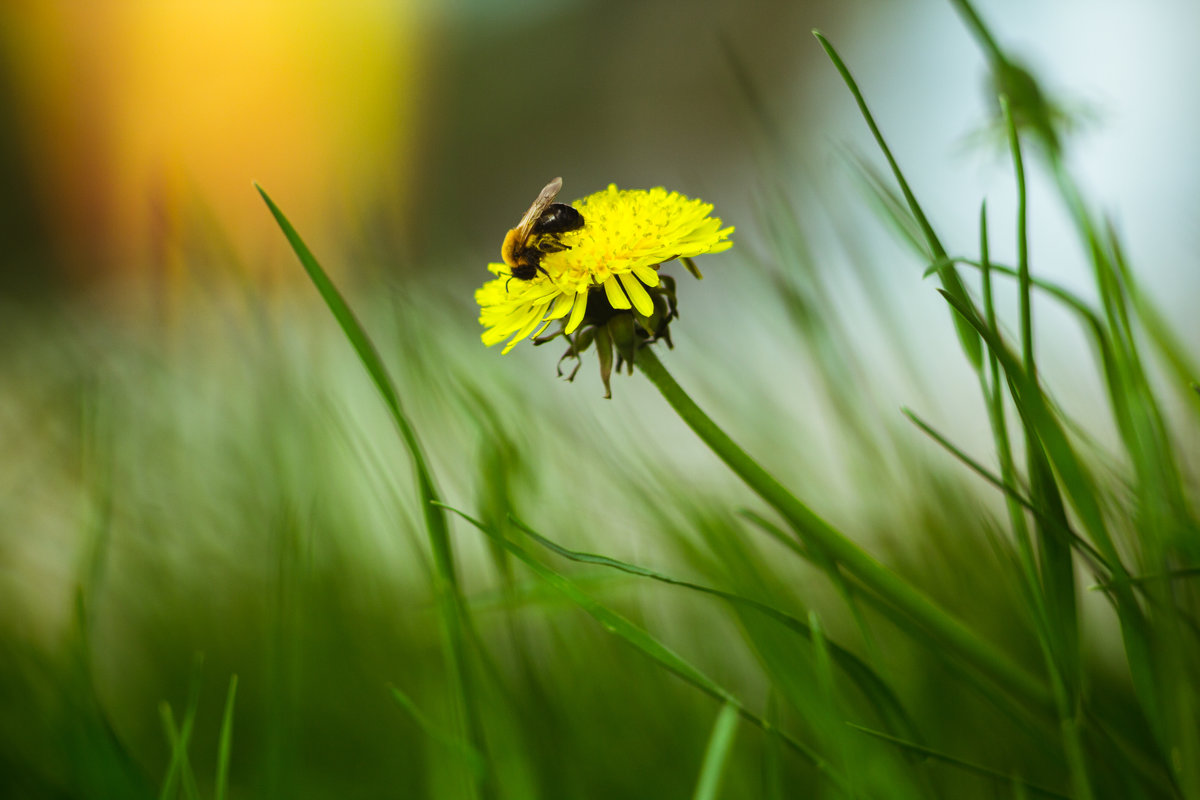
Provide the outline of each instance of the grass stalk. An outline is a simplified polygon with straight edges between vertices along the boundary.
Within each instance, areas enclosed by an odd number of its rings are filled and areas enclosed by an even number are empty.
[[[261,187],[255,185],[304,268],[352,346],[372,381],[380,393],[410,455],[416,475],[418,499],[424,518],[435,566],[435,591],[444,632],[446,660],[452,683],[457,689],[469,742],[480,753],[487,755],[480,711],[467,658],[468,620],[465,603],[458,581],[445,513],[439,503],[439,493],[414,428],[403,410],[398,393],[377,349],[341,294],[284,214]],[[474,785],[477,795],[487,800],[495,796],[493,781],[494,770],[480,772]]]
[[[838,531],[785,488],[727,435],[692,399],[674,379],[651,348],[644,348],[638,352],[637,366],[656,387],[684,422],[754,491],[781,514],[804,539],[813,541],[870,590],[899,609],[910,619],[933,633],[962,659],[1023,701],[1044,710],[1052,708],[1052,699],[1047,686],[991,644],[980,638],[966,626]]]
[[[735,738],[739,716],[738,708],[734,704],[726,703],[719,712],[709,739],[696,789],[693,795],[693,800],[717,800],[721,781],[727,767]]]

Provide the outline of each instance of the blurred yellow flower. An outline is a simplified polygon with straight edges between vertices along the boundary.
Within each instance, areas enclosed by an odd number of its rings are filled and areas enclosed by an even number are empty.
[[[620,190],[614,185],[572,203],[584,218],[583,228],[552,235],[564,249],[543,254],[540,259],[541,270],[531,280],[513,280],[505,263],[490,263],[487,268],[496,276],[475,292],[481,310],[479,321],[486,328],[481,339],[489,347],[507,339],[505,354],[523,339],[541,334],[554,320],[566,319],[561,332],[569,336],[584,322],[590,305],[607,317],[622,310],[632,310],[643,320],[654,316],[655,303],[647,289],[659,286],[658,267],[671,260],[724,251],[733,245],[728,239],[733,227],[723,227],[720,219],[711,215],[713,205],[659,188],[647,190]]]

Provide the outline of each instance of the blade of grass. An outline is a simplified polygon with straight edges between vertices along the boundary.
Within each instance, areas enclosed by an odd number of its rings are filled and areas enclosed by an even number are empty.
[[[1106,226],[1107,239],[1113,254],[1113,260],[1129,295],[1138,319],[1149,338],[1169,367],[1177,386],[1184,387],[1200,376],[1200,365],[1193,361],[1188,351],[1157,305],[1142,289],[1125,257],[1114,226],[1109,222]],[[1193,404],[1193,409],[1200,409],[1200,405]]]
[[[952,443],[943,435],[909,408],[902,408],[902,413],[919,428],[961,462],[1001,491],[1013,501],[1036,516],[1042,517],[1045,523],[1054,529],[1056,535],[1064,539],[1077,548],[1092,564],[1096,574],[1108,574],[1107,566],[1103,555],[1073,530],[1067,522],[1048,517],[1033,503],[1022,495],[1017,488],[1007,483]]]
[[[438,499],[438,494],[416,433],[403,409],[393,382],[376,347],[342,295],[286,217],[261,187],[255,185],[317,290],[341,328],[380,394],[410,453],[417,474],[419,492],[435,555],[439,561],[441,577],[454,585],[456,581],[452,553],[449,548],[444,515],[438,507],[429,501]]]
[[[415,704],[411,699],[396,686],[390,684],[388,687],[393,700],[408,713],[413,720],[428,736],[459,756],[472,772],[481,773],[487,768],[483,756],[467,741],[443,730],[432,722]]]
[[[238,677],[235,673],[230,679],[219,736],[215,784],[215,800],[226,800],[228,794],[229,764],[231,756],[235,700],[238,681]]]
[[[1059,712],[1065,750],[1075,793],[1080,800],[1087,800],[1093,796],[1077,724],[1081,699],[1080,657],[1075,574],[1070,540],[1054,534],[1068,525],[1061,495],[1043,451],[1033,432],[1026,428],[1026,454],[1032,501],[1042,512],[1036,519],[1044,601],[1042,605],[1050,633],[1045,642],[1051,662],[1048,666]],[[1017,238],[1022,354],[1023,367],[1028,381],[1034,388],[1039,383],[1034,350],[1032,300],[1028,250],[1027,224],[1028,206],[1026,182],[1020,140],[1008,98],[1001,95],[1000,103],[1007,130],[1017,187]],[[1047,517],[1054,522],[1049,531],[1044,521]]]
[[[874,594],[856,587],[860,596],[877,612],[889,620],[908,637],[921,645],[934,657],[947,667],[961,681],[998,711],[1010,719],[1031,739],[1042,739],[1043,715],[1047,709],[1011,703],[1008,695],[955,654],[947,651],[934,635],[922,627],[910,625],[907,617],[899,610]],[[751,511],[742,511],[741,514],[774,539],[803,557],[808,558],[802,546],[791,536],[777,526]],[[916,742],[921,740],[917,737],[912,737]]]
[[[945,258],[946,252],[919,204],[874,119],[856,82],[835,49],[819,31],[812,32],[843,79],[854,98],[880,150],[885,156],[913,217],[921,230],[933,259]],[[974,368],[979,369],[982,364],[982,349],[979,337],[967,327],[956,320],[954,324],[964,351]],[[944,289],[958,296],[965,296],[966,290],[958,274],[951,270],[941,275]]]
[[[681,580],[638,566],[604,556],[570,550],[541,535],[519,519],[509,517],[513,525],[540,545],[571,561],[607,567],[629,574],[688,589],[719,598],[734,606],[752,610],[778,623],[803,637],[806,641],[813,642],[813,628],[794,616],[759,601],[733,593]],[[868,665],[848,650],[832,642],[825,641],[824,645],[840,668],[855,684],[872,705],[879,717],[890,726],[904,731],[906,736],[919,739],[914,723],[888,684]]]
[[[743,450],[701,410],[664,367],[651,347],[639,351],[637,365],[685,422],[743,481],[781,514],[799,535],[814,542],[866,586],[913,621],[931,631],[961,658],[1023,701],[1044,709],[1051,708],[1046,686],[993,645],[981,639],[970,629],[834,528],[786,489]]]
[[[1027,228],[1027,195],[1023,161],[1019,139],[1007,97],[1001,96],[1000,103],[1007,127],[1009,143],[1013,158],[1017,192],[1017,232],[1018,262],[1021,334],[1023,364],[1030,381],[1036,383],[1037,375],[1034,350],[1032,310],[1032,295],[1029,269]]]
[[[1057,300],[1066,308],[1076,314],[1097,349],[1114,418],[1123,438],[1134,436],[1130,423],[1129,400],[1121,387],[1123,381],[1113,343],[1104,322],[1098,313],[1076,295],[1056,284],[1031,276],[1031,285]],[[989,262],[986,266],[988,273],[999,274],[1014,278],[1018,278],[1018,271],[1011,267]],[[971,259],[955,257],[946,260],[983,270],[986,264]],[[993,312],[987,311],[986,323],[993,330],[998,331]],[[927,270],[927,274],[940,269],[942,265],[934,264]],[[1000,391],[1000,384],[994,378],[994,391]],[[985,312],[989,295],[985,292]],[[997,446],[1002,457],[1006,451]]]
[[[1124,572],[1123,566],[1104,520],[1094,482],[1071,446],[1065,432],[1054,415],[1048,400],[1039,388],[1030,382],[1017,357],[995,331],[984,322],[969,299],[960,299],[943,290],[938,290],[948,303],[981,334],[985,342],[997,356],[1013,388],[1013,398],[1019,413],[1028,428],[1032,429],[1060,476],[1085,528],[1114,571]]]
[[[844,790],[845,780],[830,763],[814,750],[789,734],[769,726],[766,720],[750,711],[737,697],[651,635],[579,589],[575,582],[537,560],[516,543],[502,538],[482,522],[451,506],[443,506],[465,520],[498,543],[547,583],[555,588],[610,632],[692,686],[717,699],[736,707],[740,716],[764,731],[775,730],[784,742],[807,760],[838,788]]]
[[[935,759],[962,769],[994,780],[1001,784],[1016,783],[1026,790],[1034,792],[1042,796],[1067,800],[1072,800],[1072,796],[1030,783],[1012,775],[1006,774],[994,769],[967,761],[921,745],[903,740],[885,733],[860,726],[853,723],[845,723],[850,727],[863,733],[888,742],[912,753]]]
[[[1070,656],[1078,650],[1074,608],[1073,562],[1069,545],[1044,535],[1039,538],[1044,570],[1043,591],[1051,592],[1054,603],[1050,612],[1057,630],[1053,652],[1062,660],[1077,667],[1077,659]],[[869,111],[862,95],[844,63],[821,34],[814,32],[851,91],[878,144],[891,166],[913,215],[924,232],[934,260],[944,257],[945,252],[912,194]],[[1032,321],[1026,240],[1024,226],[1026,205],[1023,169],[1014,129],[1008,115],[1017,170],[1019,199],[1018,232],[1022,294],[1022,337],[1025,368],[1032,384],[1036,386],[1036,368],[1033,356]],[[1084,796],[1091,796],[1085,774],[1081,772],[1082,754],[1075,727],[1067,722],[1075,716],[1067,714],[1064,708],[1064,690],[1059,673],[1055,670],[1051,681],[1071,764],[1077,789],[1082,787]],[[1060,499],[1056,502],[1057,490],[1038,444],[1030,438],[1027,451],[1034,488],[1034,502],[1041,500],[1066,523]],[[981,385],[986,390],[982,370],[980,338],[964,333],[962,324],[956,320],[955,324],[965,351],[980,376]],[[954,270],[942,270],[944,293],[966,300],[966,290]],[[992,361],[993,389],[997,386],[995,362]],[[1003,418],[993,413],[993,426],[1000,424]],[[1067,603],[1062,596],[1070,592]],[[1031,565],[1026,557],[1027,572]]]
[[[693,800],[715,800],[726,768],[735,738],[739,717],[738,707],[726,701],[719,712],[709,739],[696,789],[693,795]]]
[[[463,628],[470,625],[458,580],[444,510],[437,504],[439,494],[414,428],[403,410],[398,393],[377,349],[341,294],[289,221],[264,190],[256,184],[257,189],[319,293],[341,328],[380,394],[409,452],[417,479],[418,497],[425,521],[435,565],[435,587],[446,643],[446,657],[452,685],[456,686],[464,715],[469,740],[475,749],[487,756],[481,717],[468,666],[466,640]],[[496,793],[491,781],[495,770],[489,769],[474,787],[481,797],[490,798]]]
[[[926,261],[935,259],[923,237],[922,228],[914,218],[904,200],[889,186],[879,170],[858,153],[847,150],[845,155],[879,213],[890,222],[901,239]]]
[[[160,800],[166,800],[176,794],[176,784],[182,780],[185,793],[195,792],[195,779],[191,769],[188,754],[188,749],[199,705],[203,660],[203,654],[197,653],[193,661],[192,674],[189,683],[188,697],[182,725],[176,729],[173,712],[169,704],[164,701],[159,706],[160,715],[171,750],[171,756],[160,793]]]
[[[1177,439],[1172,436],[1139,351],[1138,327],[1147,328],[1146,319],[1137,319],[1136,279],[1110,226],[1101,226],[1088,208],[1063,159],[1054,154],[1050,165],[1091,259],[1106,318],[1113,337],[1117,368],[1111,391],[1125,398],[1125,416],[1118,428],[1134,471],[1134,524],[1139,534],[1132,543],[1143,571],[1160,569],[1174,559],[1172,551],[1180,541],[1194,540],[1196,525],[1176,457]],[[1141,588],[1152,599],[1145,618],[1150,629],[1144,635],[1153,644],[1148,652],[1127,650],[1141,704],[1157,740],[1162,762],[1168,765],[1182,795],[1200,794],[1200,739],[1194,730],[1196,686],[1183,676],[1195,675],[1196,649],[1185,633],[1186,620],[1178,614],[1171,586],[1149,583]],[[1158,693],[1153,697],[1143,697],[1144,690]],[[1159,351],[1170,362],[1172,355]]]
[[[200,795],[187,751],[191,731],[187,727],[189,720],[185,720],[184,724],[186,731],[177,727],[170,705],[164,702],[159,707],[161,720],[163,724],[165,733],[172,750],[172,765],[168,770],[160,795],[161,800],[167,800],[176,795],[176,780],[178,780],[185,800],[200,800]]]
[[[1146,575],[1132,576],[1126,579],[1130,584],[1136,585],[1153,582],[1172,580],[1189,579],[1200,576],[1200,567],[1183,567],[1152,575]],[[1093,589],[1106,589],[1110,588],[1102,584],[1088,588]]]
[[[1031,536],[1022,506],[1036,513],[1041,513],[1015,490],[1019,481],[1012,450],[1006,415],[1005,388],[996,354],[987,348],[987,372],[979,371],[980,390],[984,396],[1000,472],[998,480],[1006,494],[1006,508],[1013,534],[1017,543],[1016,563],[1026,587],[1022,595],[1033,612],[1040,641],[1044,637],[1043,612]],[[985,200],[981,205],[979,222],[981,286],[984,304],[985,322],[992,331],[999,331],[995,310],[987,210],[987,205]],[[947,440],[906,410],[903,412],[928,434],[958,457],[959,453]],[[981,465],[977,465],[962,453],[960,458],[979,474],[984,474]]]
[[[851,764],[856,762],[856,749],[845,733],[845,727],[840,724],[845,718],[840,707],[838,692],[834,677],[829,646],[819,618],[814,610],[808,609],[808,626],[812,633],[812,641],[814,654],[813,665],[819,691],[816,707],[818,724],[838,754],[839,763]],[[847,776],[850,782],[849,795],[854,798],[862,795],[861,779],[853,769]]]
[[[1041,444],[1054,467],[1084,527],[1105,557],[1113,573],[1113,595],[1137,695],[1151,726],[1161,734],[1161,716],[1158,707],[1149,630],[1146,619],[1127,582],[1129,576],[1104,521],[1094,483],[1076,454],[1039,388],[1030,384],[1017,358],[995,332],[980,319],[973,305],[941,291],[947,302],[980,333],[988,347],[997,355],[1013,388],[1013,397],[1022,420]]]
[[[785,797],[782,758],[782,743],[778,734],[779,718],[779,703],[775,689],[771,688],[766,703],[766,721],[769,727],[765,731],[765,743],[763,756],[764,780],[764,800],[781,800]]]

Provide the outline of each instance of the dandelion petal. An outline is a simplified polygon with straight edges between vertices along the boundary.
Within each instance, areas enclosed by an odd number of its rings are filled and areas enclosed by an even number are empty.
[[[631,274],[621,274],[619,278],[621,283],[638,313],[645,317],[652,316],[654,309],[653,301],[640,281]]]
[[[554,300],[547,315],[548,320],[558,319],[567,315],[572,308],[576,297],[574,293],[568,294],[564,293],[558,295]]]
[[[629,299],[622,290],[620,284],[615,276],[610,276],[603,284],[608,301],[614,309],[630,309],[632,305]]]
[[[645,285],[651,287],[655,287],[659,285],[660,279],[658,272],[655,268],[648,266],[638,266],[633,268],[633,274]]]
[[[586,310],[588,290],[585,290],[576,294],[570,317],[564,329],[564,333],[570,334],[574,332],[582,321]]]

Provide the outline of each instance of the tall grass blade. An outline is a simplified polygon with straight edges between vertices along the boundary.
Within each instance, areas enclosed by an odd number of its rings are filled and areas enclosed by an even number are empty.
[[[1046,686],[997,648],[987,642],[909,583],[887,568],[834,528],[785,488],[743,450],[698,407],[660,362],[651,347],[640,350],[637,365],[685,422],[742,480],[780,513],[800,536],[814,542],[868,588],[917,624],[926,628],[958,656],[1024,702],[1046,709],[1051,703]]]
[[[159,707],[160,717],[167,739],[172,751],[172,759],[159,796],[163,800],[170,800],[181,792],[185,800],[200,800],[200,795],[187,751],[190,740],[189,720],[185,720],[183,729],[177,726],[170,705],[164,702]]]
[[[215,800],[225,800],[228,796],[229,768],[232,746],[235,700],[238,681],[238,677],[235,673],[230,679],[219,736],[215,783]]]
[[[718,796],[719,789],[732,749],[739,719],[739,707],[727,702],[722,707],[718,715],[709,739],[696,789],[693,795],[693,800],[715,800]]]
[[[963,770],[995,780],[999,784],[1015,783],[1020,785],[1024,790],[1034,792],[1040,796],[1065,800],[1073,800],[1072,796],[1033,784],[995,769],[974,763],[916,743],[906,741],[879,731],[872,730],[852,723],[846,723],[852,728],[870,736],[889,742],[909,752],[949,764]]]
[[[717,699],[736,707],[740,716],[761,729],[767,730],[771,728],[764,719],[751,711],[734,695],[696,667],[642,629],[579,589],[575,582],[543,564],[514,542],[502,539],[488,527],[460,510],[445,506],[481,531],[485,535],[494,539],[538,576],[591,616],[607,630],[692,686]],[[783,741],[807,760],[835,785],[844,790],[845,781],[832,764],[811,748],[788,734],[778,731]]]
[[[1036,386],[1031,385],[1018,359],[996,333],[981,320],[973,306],[943,291],[942,295],[950,305],[980,333],[989,348],[997,355],[1013,388],[1013,397],[1022,420],[1044,450],[1089,536],[1104,556],[1113,573],[1112,596],[1117,610],[1128,661],[1139,701],[1147,719],[1163,741],[1162,716],[1157,691],[1149,628],[1143,611],[1128,583],[1129,572],[1123,563],[1103,517],[1095,483],[1074,451],[1065,432],[1049,407],[1046,398]]]
[[[901,239],[925,261],[947,262],[935,257],[930,248],[920,224],[914,217],[904,199],[895,192],[878,169],[857,152],[848,151],[846,156],[879,214],[891,224]]]
[[[720,598],[736,608],[750,610],[776,622],[815,645],[813,627],[794,616],[752,598],[674,578],[636,565],[603,556],[570,550],[546,538],[521,521],[513,518],[514,525],[538,544],[571,561],[602,566]],[[849,651],[833,642],[822,640],[823,647],[846,675],[853,681],[876,712],[892,729],[903,731],[903,735],[919,739],[914,723],[891,688],[871,667]]]
[[[937,260],[947,256],[944,248],[920,206],[874,119],[856,82],[835,49],[819,31],[812,32],[840,74],[854,98],[880,150],[884,155],[900,188],[910,212],[921,230],[933,259]],[[982,364],[982,349],[979,337],[956,319],[955,324],[961,344],[971,364],[978,370]],[[966,297],[966,289],[959,276],[952,269],[942,274],[943,289],[957,296]]]
[[[201,685],[203,658],[202,654],[197,653],[193,662],[192,674],[189,683],[188,697],[182,724],[177,728],[171,706],[164,701],[158,707],[165,734],[171,749],[171,758],[163,782],[159,796],[160,800],[165,800],[177,796],[180,783],[190,799],[193,792],[198,793],[188,754],[188,750],[199,705]]]
[[[485,758],[469,742],[442,729],[431,721],[406,694],[394,685],[389,685],[389,690],[393,699],[431,739],[436,741],[461,758],[471,771],[482,776],[486,768]]]
[[[767,696],[765,717],[768,726],[764,731],[765,739],[763,759],[764,785],[764,800],[784,800],[785,793],[782,758],[782,743],[778,733],[779,723],[779,703],[776,692],[773,688]]]
[[[451,553],[447,543],[446,523],[442,511],[430,501],[439,499],[424,454],[411,423],[402,408],[399,395],[376,347],[342,295],[286,217],[262,188],[255,185],[314,285],[341,328],[383,399],[393,420],[397,426],[413,460],[418,479],[421,504],[433,542],[435,556],[441,562],[442,578],[453,584],[456,580]]]
[[[458,582],[445,514],[439,503],[439,494],[414,428],[402,408],[397,391],[377,349],[341,294],[283,213],[262,188],[256,185],[257,189],[322,298],[337,321],[384,400],[409,452],[417,479],[418,497],[424,518],[434,559],[436,576],[435,589],[446,640],[447,666],[458,691],[469,739],[473,747],[486,755],[481,717],[467,660],[467,636],[462,629],[470,624]],[[490,798],[495,794],[491,778],[493,771],[489,769],[476,788],[481,797]]]
[[[1008,498],[1037,517],[1053,531],[1053,535],[1079,550],[1092,564],[1094,569],[1098,575],[1107,574],[1107,566],[1103,555],[1071,528],[1067,520],[1049,516],[1040,508],[1022,494],[1018,488],[1009,484],[1000,476],[996,475],[951,442],[942,434],[910,409],[903,408],[902,413],[920,429],[962,463],[1005,494]]]

